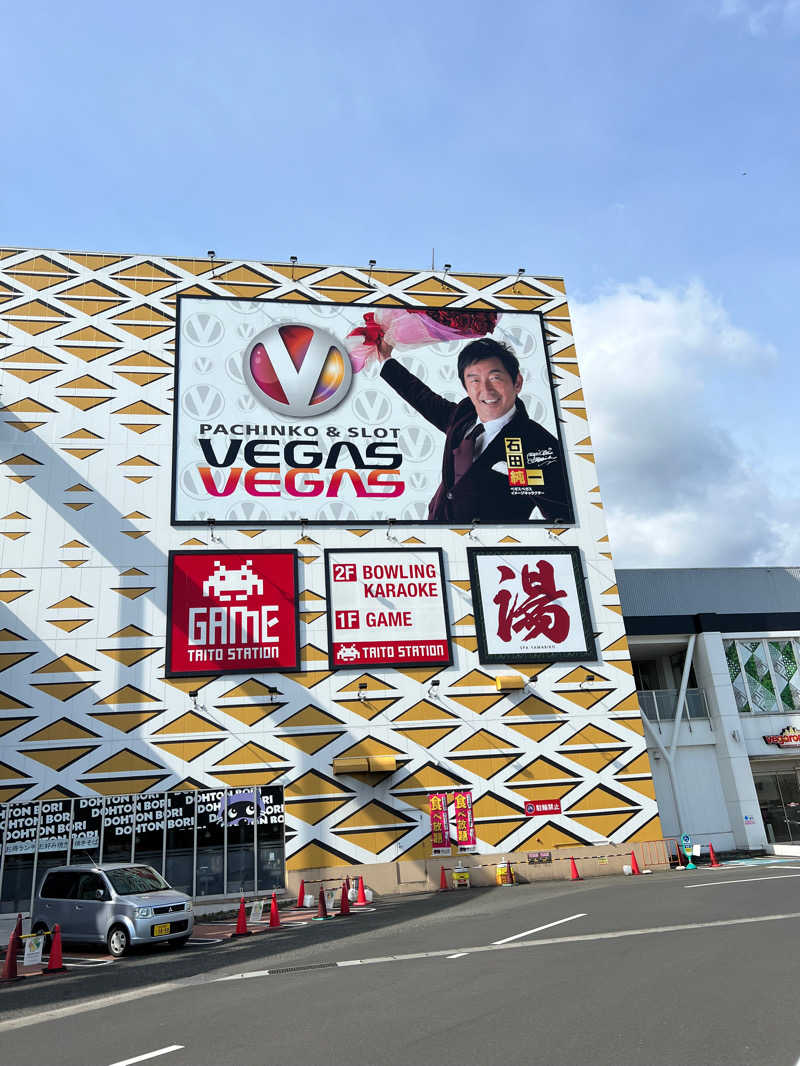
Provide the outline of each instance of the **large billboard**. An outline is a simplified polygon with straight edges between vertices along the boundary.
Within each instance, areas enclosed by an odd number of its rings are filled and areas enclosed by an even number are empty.
[[[534,312],[381,307],[186,296],[178,298],[172,520],[175,525],[320,522],[432,522],[450,526],[478,522],[512,525],[573,522],[573,509],[541,314]]]
[[[299,669],[299,649],[297,591],[297,556],[294,550],[240,550],[169,552],[166,676],[182,676]]]
[[[325,551],[329,641],[331,669],[368,666],[433,665],[451,665],[452,661],[442,574],[442,553],[440,549],[349,549]]]

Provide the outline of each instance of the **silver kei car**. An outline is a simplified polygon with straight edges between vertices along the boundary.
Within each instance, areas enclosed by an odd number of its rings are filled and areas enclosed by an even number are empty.
[[[171,888],[161,876],[149,866],[132,864],[63,865],[50,869],[45,876],[34,901],[31,924],[33,933],[51,930],[59,924],[63,941],[104,943],[112,956],[120,957],[132,946],[164,941],[178,948],[190,938],[193,928],[192,900],[189,896]]]

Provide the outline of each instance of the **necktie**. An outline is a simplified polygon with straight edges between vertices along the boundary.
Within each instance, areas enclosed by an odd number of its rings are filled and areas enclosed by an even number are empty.
[[[476,442],[484,432],[484,425],[479,422],[464,438],[460,444],[453,451],[454,467],[454,480],[460,479],[470,468],[475,458]]]

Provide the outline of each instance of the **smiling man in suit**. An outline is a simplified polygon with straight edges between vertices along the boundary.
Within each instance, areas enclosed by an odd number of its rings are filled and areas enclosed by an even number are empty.
[[[428,519],[445,523],[469,523],[475,520],[496,523],[522,523],[535,520],[572,522],[572,512],[563,457],[558,439],[529,417],[519,396],[523,383],[517,358],[509,346],[486,336],[467,344],[458,356],[458,374],[467,396],[458,404],[437,395],[393,357],[393,349],[382,341],[380,345],[381,376],[400,396],[445,435],[441,482],[429,506]]]

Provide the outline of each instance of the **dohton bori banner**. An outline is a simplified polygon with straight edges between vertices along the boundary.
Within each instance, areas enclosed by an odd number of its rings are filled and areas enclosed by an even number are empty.
[[[296,552],[274,550],[169,552],[169,591],[166,676],[214,673],[218,674],[299,669]]]
[[[572,522],[573,514],[541,316],[537,313],[368,307],[179,296],[178,301],[173,473],[173,524],[198,524],[212,518],[219,523],[432,521],[447,525],[478,520],[488,523]],[[509,416],[497,434],[472,436],[473,429]]]
[[[441,549],[349,549],[325,551],[330,659],[331,668],[410,664],[425,665],[448,665],[452,664],[446,603],[443,591]]]
[[[591,661],[596,660],[596,650],[578,548],[564,547],[534,549],[526,548],[471,548],[467,550],[477,634],[479,660],[484,663],[527,662],[547,662],[560,660]]]

